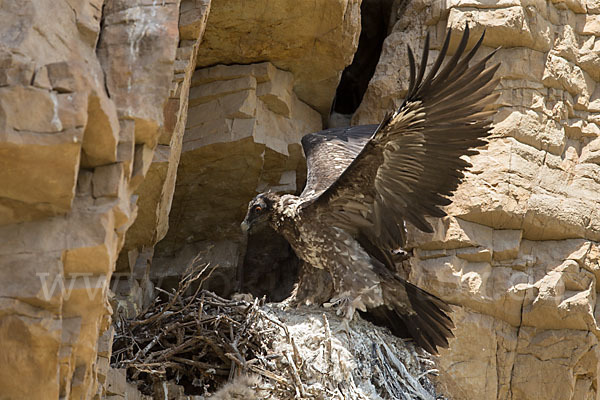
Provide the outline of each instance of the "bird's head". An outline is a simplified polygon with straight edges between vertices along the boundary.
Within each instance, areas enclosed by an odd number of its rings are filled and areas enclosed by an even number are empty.
[[[273,214],[275,204],[276,204],[280,196],[274,193],[266,192],[258,195],[249,203],[248,210],[245,218],[241,225],[241,229],[245,232],[250,232],[263,227],[268,224]]]

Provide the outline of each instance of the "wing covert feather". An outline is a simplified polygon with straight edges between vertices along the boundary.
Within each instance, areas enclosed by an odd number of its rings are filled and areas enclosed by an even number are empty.
[[[307,181],[304,189],[300,196],[307,202],[317,198],[336,181],[343,172],[357,156],[376,131],[377,125],[363,125],[359,126],[329,129],[306,135],[302,138],[302,144],[307,163]]]

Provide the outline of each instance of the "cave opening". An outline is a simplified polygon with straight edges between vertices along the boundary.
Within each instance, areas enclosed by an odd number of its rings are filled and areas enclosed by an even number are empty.
[[[361,6],[361,30],[358,47],[351,64],[346,67],[342,73],[332,105],[328,124],[330,128],[341,127],[350,125],[351,119],[361,102],[378,63],[385,39],[390,29],[390,25],[394,20],[394,10],[400,2],[392,0],[363,0]]]

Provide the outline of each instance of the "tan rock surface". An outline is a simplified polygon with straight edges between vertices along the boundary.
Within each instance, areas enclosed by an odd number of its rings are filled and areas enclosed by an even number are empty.
[[[321,129],[320,115],[295,97],[292,91],[294,79],[290,73],[279,70],[269,63],[263,63],[244,66],[220,66],[199,70],[194,74],[190,95],[189,115],[183,142],[183,148],[170,220],[170,232],[159,246],[162,252],[171,253],[188,241],[240,238],[239,223],[243,218],[248,201],[259,191],[267,187],[291,191],[298,190],[297,179],[302,179],[303,160],[299,140],[304,134]]]
[[[304,175],[299,137],[321,127],[321,116],[326,115],[342,69],[352,60],[359,34],[359,0],[261,1],[250,7],[240,0],[179,0],[168,2],[141,0],[32,1],[0,2],[0,281],[0,363],[0,397],[9,399],[86,398],[143,398],[118,372],[108,368],[111,342],[109,288],[119,253],[123,271],[134,272],[124,292],[139,305],[151,294],[148,266],[154,253],[152,246],[171,229],[157,249],[152,278],[167,279],[198,254],[223,266],[219,290],[229,284],[244,244],[237,228],[249,198],[268,187],[288,191],[299,190]],[[455,305],[456,338],[438,360],[442,384],[452,398],[519,399],[586,399],[599,397],[597,280],[600,276],[600,65],[598,46],[600,2],[589,0],[551,1],[413,0],[398,9],[397,22],[386,41],[377,71],[354,119],[357,123],[378,122],[385,111],[402,98],[408,79],[405,43],[420,47],[427,29],[437,50],[448,26],[461,31],[467,21],[476,35],[487,29],[483,55],[500,45],[500,101],[494,123],[496,138],[472,161],[474,166],[448,209],[452,217],[434,221],[435,231],[431,236],[410,229],[411,280]],[[195,64],[204,67],[191,78]],[[203,46],[197,44],[206,26]]]
[[[136,197],[133,193],[148,171],[159,136],[166,134],[164,113],[169,97],[178,97],[186,105],[187,90],[171,95],[172,87],[183,80],[175,77],[180,2],[155,2],[147,0],[90,0],[81,2],[28,1],[0,3],[0,204],[0,280],[5,283],[0,290],[0,359],[7,367],[0,372],[0,397],[4,399],[102,398],[107,380],[110,348],[98,338],[110,325],[109,284],[127,230],[136,217]],[[196,48],[203,14],[193,13],[195,6],[186,4],[186,47]],[[193,65],[194,54],[187,54],[187,65]],[[183,107],[174,118],[185,119]]]
[[[447,210],[452,217],[433,221],[434,234],[424,234],[411,227],[409,245],[413,250],[410,278],[416,283],[455,305],[456,338],[438,359],[447,393],[454,398],[519,399],[553,398],[576,399],[597,398],[599,380],[596,344],[600,333],[596,317],[597,272],[599,268],[600,210],[600,166],[596,148],[599,134],[597,101],[598,53],[595,49],[594,16],[585,14],[588,2],[522,2],[517,0],[495,3],[480,1],[455,1],[443,3],[425,0],[409,2],[386,41],[376,73],[354,119],[356,123],[375,123],[390,106],[402,98],[408,82],[405,44],[409,43],[418,54],[426,31],[431,32],[433,49],[438,49],[446,28],[451,27],[460,32],[468,22],[475,36],[487,29],[482,55],[501,45],[494,60],[501,61],[498,109],[494,122],[495,139],[470,161],[474,164]]]
[[[179,29],[181,39],[176,54],[174,74],[169,94],[169,99],[164,106],[165,123],[156,148],[145,165],[138,167],[147,171],[140,175],[144,178],[137,188],[135,193],[138,197],[138,216],[128,232],[118,267],[119,271],[130,269],[135,265],[129,265],[129,253],[152,247],[166,235],[169,227],[169,218],[181,152],[185,128],[188,115],[188,95],[200,41],[204,30],[210,9],[210,0],[182,1],[180,12]]]
[[[109,8],[104,9],[104,25],[98,50],[98,54],[107,75],[106,86],[118,109],[119,117],[125,119],[133,119],[135,123],[135,143],[143,143],[151,148],[155,147],[160,128],[163,124],[163,107],[169,92],[178,39],[178,2],[166,3],[159,3],[146,0],[139,1],[115,0]]]
[[[319,0],[312,2],[289,0],[277,1],[267,0],[255,1],[251,5],[243,0],[213,0],[206,30],[198,58],[198,66],[203,67],[218,64],[245,64],[269,61],[282,70],[290,71],[294,77],[294,91],[298,98],[317,110],[326,118],[328,115],[331,104],[342,70],[351,62],[357,46],[360,30],[360,0]]]
[[[299,140],[304,134],[320,130],[321,118],[319,114],[297,98],[293,91],[294,79],[291,73],[280,70],[268,63],[246,65],[220,66],[197,70],[192,79],[189,102],[189,113],[183,143],[183,147],[167,235],[158,245],[155,256],[155,278],[177,273],[178,269],[172,265],[186,266],[203,249],[224,249],[215,251],[206,250],[204,261],[220,265],[223,275],[222,287],[227,286],[227,293],[234,289],[230,282],[235,276],[241,250],[239,244],[244,241],[239,225],[245,213],[248,201],[259,192],[268,187],[283,191],[293,192],[299,189],[298,183],[304,180],[305,168]]]

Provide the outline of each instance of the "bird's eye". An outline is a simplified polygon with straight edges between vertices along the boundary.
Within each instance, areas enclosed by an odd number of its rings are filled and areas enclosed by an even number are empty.
[[[258,205],[254,207],[254,211],[257,212],[258,212],[262,211],[262,207]]]

